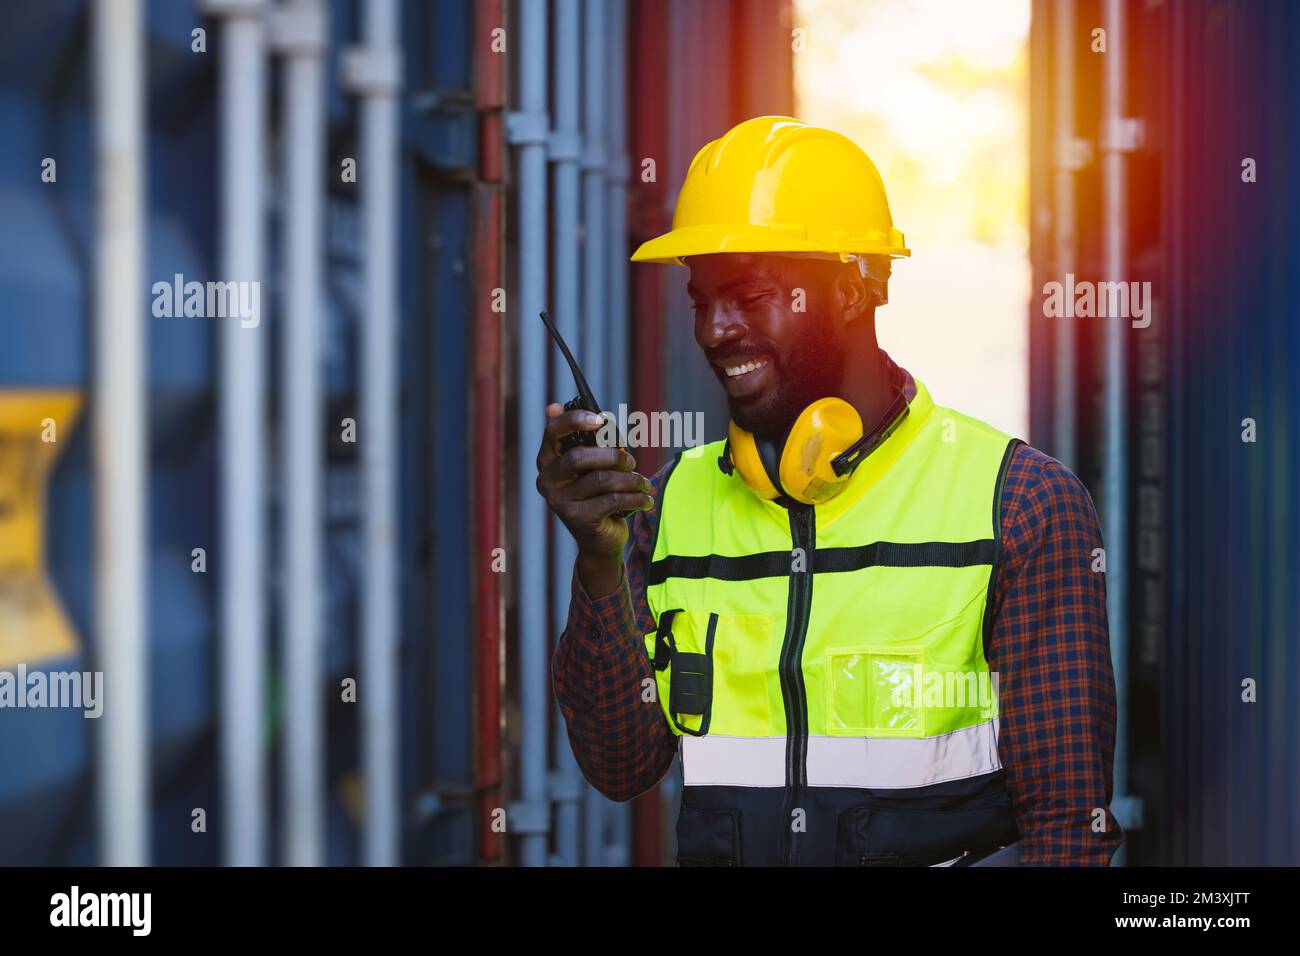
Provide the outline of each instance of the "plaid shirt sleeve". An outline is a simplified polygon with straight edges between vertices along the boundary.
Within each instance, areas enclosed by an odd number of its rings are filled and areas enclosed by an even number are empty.
[[[1109,646],[1104,574],[1092,570],[1102,537],[1090,496],[1082,483],[1059,462],[1025,445],[1018,447],[1009,465],[1002,497],[1003,563],[994,589],[993,624],[987,639],[988,665],[997,675],[1001,712],[999,750],[1022,839],[1021,865],[1107,865],[1123,835],[1109,809],[1116,716],[1116,695]]]
[[[1087,489],[1063,465],[1024,444],[1018,447],[1009,465],[1001,501],[1003,559],[995,586],[987,654],[990,668],[998,673],[1001,714],[999,749],[1022,838],[1021,865],[1106,865],[1121,841],[1121,830],[1110,812],[1116,705],[1106,616],[1104,575],[1092,571],[1095,548],[1101,547],[1100,529]],[[670,767],[677,744],[657,704],[643,702],[643,681],[653,679],[641,635],[654,628],[645,598],[645,579],[658,511],[633,515],[623,581],[612,595],[592,601],[574,576],[568,624],[552,659],[555,691],[579,766],[594,786],[612,799],[627,800],[654,785]],[[656,507],[667,468],[652,477]]]
[[[666,465],[650,478],[655,510],[635,513],[629,518],[629,538],[620,587],[611,594],[594,600],[587,595],[574,571],[568,620],[552,658],[552,677],[557,700],[579,768],[595,788],[612,800],[627,801],[655,785],[668,770],[677,751],[677,740],[666,722],[656,696],[645,693],[655,682],[642,636],[655,627],[645,594],[645,577],[654,543],[661,488],[671,465]]]

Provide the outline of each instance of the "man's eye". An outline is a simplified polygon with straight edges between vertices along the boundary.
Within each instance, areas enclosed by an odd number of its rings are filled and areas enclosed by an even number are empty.
[[[737,302],[742,308],[751,308],[761,304],[769,298],[769,293],[765,292],[751,293],[738,297]]]

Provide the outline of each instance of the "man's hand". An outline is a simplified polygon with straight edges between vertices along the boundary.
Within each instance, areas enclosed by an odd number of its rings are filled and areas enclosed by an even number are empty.
[[[548,420],[537,458],[537,489],[574,538],[578,546],[578,576],[588,595],[595,599],[614,592],[621,579],[622,550],[628,535],[627,521],[614,515],[620,511],[650,510],[653,506],[650,480],[635,472],[635,458],[623,448],[579,446],[560,454],[560,438],[575,431],[597,431],[605,422],[598,414],[579,410],[565,411],[559,403],[551,403],[546,410]]]

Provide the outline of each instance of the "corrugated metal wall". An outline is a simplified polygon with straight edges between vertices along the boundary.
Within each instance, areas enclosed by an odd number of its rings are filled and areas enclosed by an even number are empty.
[[[472,706],[473,648],[469,511],[468,428],[474,197],[479,158],[472,36],[475,6],[460,0],[404,4],[405,84],[402,119],[400,383],[401,497],[401,788],[406,863],[471,862],[475,859]],[[215,667],[216,473],[214,320],[149,318],[150,492],[149,627],[151,660],[149,718],[154,792],[151,860],[161,864],[218,863],[221,809],[217,785]],[[0,111],[13,135],[4,153],[4,255],[0,257],[1,392],[88,387],[90,265],[94,258],[88,5],[68,2],[15,4],[0,49]],[[333,0],[327,93],[327,151],[319,165],[329,184],[324,241],[327,269],[323,334],[325,432],[318,443],[325,460],[325,684],[320,695],[327,747],[328,863],[358,862],[360,810],[356,796],[360,741],[356,706],[340,701],[339,681],[356,673],[362,494],[357,444],[342,438],[342,421],[357,417],[358,337],[363,321],[358,187],[336,175],[343,158],[358,156],[355,98],[340,83],[339,51],[358,40],[359,4]],[[215,65],[220,54],[215,25],[192,4],[155,0],[147,5],[148,282],[177,273],[202,281],[214,275],[217,206]],[[0,862],[84,863],[96,860],[91,757],[93,723],[65,710],[4,711],[0,722]],[[5,622],[6,658],[57,669],[89,669],[95,660],[88,431],[84,420],[60,437],[65,446],[50,482],[46,518],[49,571],[80,639],[74,656],[35,660],[21,646],[30,637]],[[280,757],[283,676],[275,663],[278,640],[272,631],[266,759],[273,768]],[[285,217],[279,161],[268,155],[268,230],[278,237]],[[268,328],[278,330],[284,297],[280,258],[273,254],[264,306]],[[265,518],[273,539],[281,500],[294,491],[272,481]],[[207,838],[191,833],[188,820],[194,807],[207,808],[211,822]],[[264,578],[278,608],[280,556],[274,552]],[[273,84],[267,90],[274,133],[286,108]],[[40,183],[41,158],[57,158],[57,183]],[[209,572],[191,571],[193,547],[207,549]],[[190,49],[195,27],[207,30],[207,52]],[[273,477],[283,468],[274,439],[269,450]]]
[[[0,256],[0,325],[6,345],[0,349],[0,391],[74,389],[86,398],[90,382],[94,175],[89,66],[89,20],[85,3],[67,2],[14,4],[0,46],[0,109],[9,132],[3,156],[3,252]],[[155,636],[149,700],[159,816],[214,804],[212,769],[214,688],[210,666],[214,607],[210,578],[191,573],[191,548],[211,545],[215,530],[212,395],[215,339],[211,325],[183,319],[155,320],[150,332],[151,442],[152,475],[149,615]],[[193,185],[215,182],[211,59],[189,55],[191,15],[179,4],[154,3],[149,18],[151,168],[146,269],[150,277],[209,274],[214,254],[215,191]],[[94,817],[91,770],[93,723],[70,711],[6,711],[0,719],[0,859],[6,862],[94,862]],[[79,638],[74,654],[49,657],[39,652],[39,635],[8,629],[6,667],[20,660],[41,669],[82,670],[94,666],[90,429],[94,408],[58,438],[61,447],[43,514],[49,573]],[[216,862],[210,845],[183,842],[180,830],[159,825],[153,831],[159,862]],[[41,162],[46,157],[56,160],[56,182],[40,182]]]
[[[1127,3],[1129,113],[1143,122],[1143,145],[1128,158],[1130,278],[1151,281],[1155,305],[1152,324],[1127,333],[1129,541],[1129,750],[1133,789],[1142,802],[1142,825],[1130,832],[1129,863],[1212,864],[1295,864],[1300,862],[1300,738],[1295,721],[1300,662],[1296,639],[1300,615],[1299,515],[1291,500],[1300,445],[1300,385],[1293,371],[1300,358],[1300,292],[1292,279],[1300,262],[1300,189],[1294,179],[1300,130],[1300,10],[1292,2],[1186,2]],[[1060,277],[1053,256],[1054,94],[1058,77],[1051,36],[1062,6],[1041,0],[1034,7],[1031,200],[1035,286]],[[1081,319],[1078,330],[1079,469],[1104,514],[1099,446],[1100,319]],[[1092,53],[1092,30],[1104,22],[1100,3],[1079,2],[1075,22],[1077,135],[1097,143],[1103,54]],[[1034,442],[1052,453],[1053,326],[1036,298],[1030,308]],[[1101,278],[1100,178],[1095,157],[1076,172],[1078,277]],[[1245,161],[1254,160],[1257,181],[1242,181]],[[1256,684],[1256,702],[1243,701],[1245,681]],[[1248,418],[1255,423],[1255,441],[1243,441]]]
[[[398,791],[402,863],[518,863],[518,830],[495,831],[493,813],[519,810],[521,747],[520,627],[538,608],[518,608],[515,570],[542,556],[518,550],[513,492],[521,469],[531,473],[535,445],[518,447],[515,383],[519,314],[519,183],[509,161],[506,116],[518,107],[525,10],[539,8],[553,25],[561,4],[555,0],[402,2],[396,373],[385,386],[398,416]],[[605,353],[589,366],[609,382],[611,396],[647,408],[704,408],[705,369],[662,361],[689,337],[680,272],[625,263],[633,245],[666,226],[685,165],[699,146],[749,114],[791,111],[789,0],[636,1],[621,15],[611,4],[567,3],[603,20],[581,48],[609,79],[609,143],[576,143],[608,196],[608,221],[586,224],[594,243],[609,228]],[[148,623],[151,863],[223,863],[219,676],[220,501],[218,319],[149,317]],[[0,43],[0,115],[7,131],[0,167],[4,220],[0,232],[0,398],[62,389],[88,400],[94,343],[95,177],[90,6],[82,0],[12,4]],[[344,422],[362,418],[362,342],[368,326],[364,168],[353,182],[338,175],[343,160],[364,155],[357,90],[344,76],[344,50],[362,43],[367,0],[330,0],[325,92],[323,355],[323,677],[318,708],[325,725],[325,863],[363,861],[362,768],[369,739],[355,704],[341,700],[340,683],[364,670],[361,635],[367,553],[366,422],[349,441]],[[215,279],[221,245],[219,22],[194,3],[150,0],[145,4],[146,279]],[[268,863],[281,860],[281,833],[290,813],[281,788],[287,692],[280,629],[287,593],[280,529],[286,488],[281,391],[287,209],[280,53],[272,28],[267,62],[266,249],[262,326],[269,336],[264,534],[270,552],[259,576],[267,603],[265,759]],[[95,726],[73,710],[0,712],[0,863],[91,863],[102,858],[95,825]],[[88,408],[74,427],[65,422],[42,520],[49,575],[77,636],[66,645],[42,644],[10,619],[0,620],[4,663],[79,671],[96,667],[93,481]],[[630,810],[581,796],[587,860],[657,862],[676,806],[652,796],[640,804],[634,835]],[[549,773],[542,828],[549,863],[566,859],[554,819],[566,796],[562,774]],[[632,302],[619,310],[619,268],[633,285]],[[57,158],[58,182],[41,183],[41,160]],[[567,397],[571,385],[563,373],[551,381],[552,397]],[[207,833],[190,829],[194,807],[208,812]],[[659,164],[655,182],[638,175],[644,156]],[[507,550],[507,574],[490,566],[496,548]],[[625,175],[628,219],[620,226],[618,202]],[[192,569],[196,546],[207,550],[207,571]],[[619,157],[619,116],[626,126],[626,166]],[[551,140],[554,164],[574,144]],[[511,305],[504,319],[494,302],[500,288]],[[205,29],[206,50],[193,49],[193,30]],[[726,417],[706,419],[720,433]]]
[[[476,188],[482,171],[475,69],[481,46],[474,5],[457,0],[404,4],[404,55],[402,226],[403,335],[402,344],[402,545],[404,637],[401,727],[404,733],[403,788],[411,813],[404,862],[471,864],[475,859],[474,661],[472,486],[473,441],[470,408],[475,302],[485,279],[476,264]]]

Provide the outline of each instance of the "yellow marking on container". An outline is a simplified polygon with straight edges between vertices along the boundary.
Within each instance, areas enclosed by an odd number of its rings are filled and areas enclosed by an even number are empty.
[[[73,431],[82,407],[81,393],[72,391],[0,391],[0,670],[19,663],[33,664],[76,654],[81,644],[47,576],[45,564],[46,492],[50,470]]]

